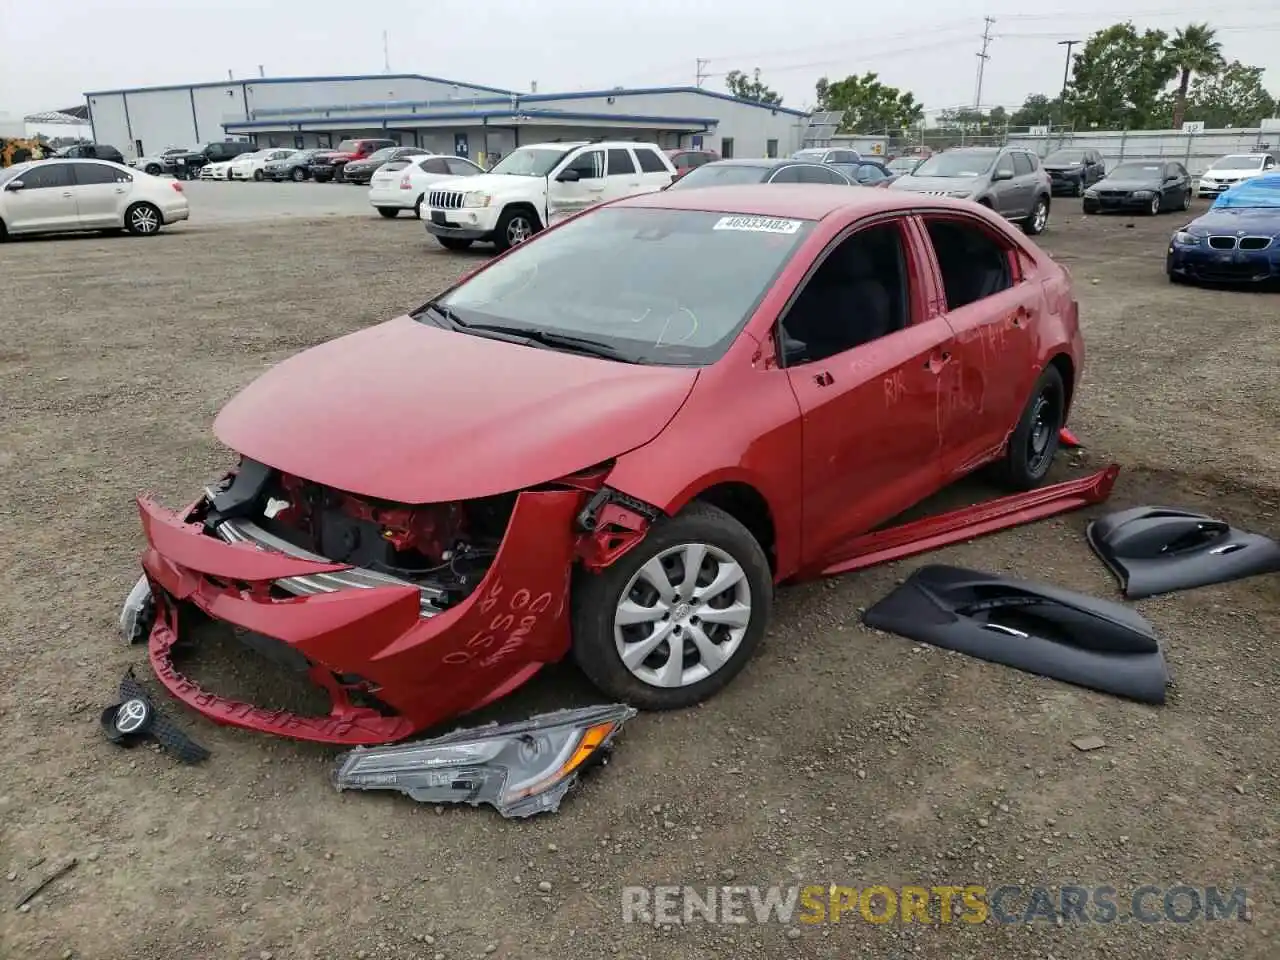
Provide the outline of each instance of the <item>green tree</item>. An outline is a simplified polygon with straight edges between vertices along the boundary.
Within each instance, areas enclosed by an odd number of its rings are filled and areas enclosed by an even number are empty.
[[[775,91],[766,86],[760,79],[760,69],[756,67],[750,76],[740,70],[734,70],[727,73],[725,77],[726,86],[733,95],[739,98],[777,106],[782,104],[782,97]]]
[[[1179,81],[1175,97],[1171,126],[1175,129],[1180,129],[1185,115],[1190,82],[1193,74],[1202,77],[1212,76],[1222,69],[1224,63],[1221,51],[1221,44],[1215,39],[1215,31],[1206,23],[1189,25],[1185,28],[1176,30],[1174,36],[1167,45],[1166,53],[1169,65],[1174,70]]]
[[[916,101],[912,93],[881,83],[875,72],[866,72],[861,76],[851,75],[842,80],[831,82],[825,77],[818,80],[815,89],[819,110],[844,111],[844,117],[840,128],[841,132],[870,134],[902,130],[918,124],[923,116],[923,106]]]
[[[1092,34],[1074,59],[1073,79],[1068,91],[1069,115],[1077,126],[1095,125],[1104,128],[1124,127],[1140,129],[1150,128],[1162,92],[1176,72],[1165,51],[1169,35],[1159,30],[1137,31],[1132,22],[1117,24]]]
[[[1185,106],[1191,119],[1203,121],[1208,128],[1259,126],[1261,120],[1275,116],[1280,106],[1263,85],[1264,68],[1242,64],[1233,60],[1212,74],[1200,74],[1191,85]]]
[[[1055,116],[1060,114],[1060,98],[1051,99],[1043,94],[1034,94],[1027,97],[1020,108],[1013,113],[1008,121],[1011,127],[1045,126],[1051,124]]]

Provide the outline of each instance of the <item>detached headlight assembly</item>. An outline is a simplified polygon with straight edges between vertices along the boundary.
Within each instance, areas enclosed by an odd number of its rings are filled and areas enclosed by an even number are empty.
[[[589,766],[607,761],[615,734],[637,711],[623,704],[560,711],[535,717],[525,722],[459,730],[438,738],[413,743],[357,748],[339,757],[332,778],[337,789],[396,790],[424,803],[492,804],[503,817],[520,818],[543,812],[554,812],[581,772]]]
[[[1185,231],[1178,231],[1174,236],[1174,240],[1175,244],[1185,246],[1194,246],[1199,244],[1201,238],[1195,235]]]
[[[481,191],[472,191],[464,194],[462,206],[466,208],[480,208],[489,206],[492,200],[491,194]]]

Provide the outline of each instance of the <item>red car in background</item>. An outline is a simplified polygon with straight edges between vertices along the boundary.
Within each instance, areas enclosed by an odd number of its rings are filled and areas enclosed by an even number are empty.
[[[409,314],[312,348],[279,364],[230,400],[214,430],[240,463],[187,508],[172,512],[141,496],[144,573],[121,620],[132,639],[147,639],[154,668],[171,693],[218,722],[305,739],[349,744],[393,741],[483,706],[525,682],[544,665],[571,656],[602,693],[646,709],[684,708],[716,693],[744,667],[764,635],[776,584],[841,572],[893,555],[877,527],[978,467],[994,466],[1009,487],[1024,491],[1040,486],[1053,462],[1084,358],[1070,275],[1013,226],[977,204],[902,192],[788,183],[662,191],[597,206],[514,247]],[[195,617],[237,627],[249,658],[265,653],[309,676],[333,701],[329,716],[307,717],[222,699],[179,674],[171,654]],[[1058,485],[1024,494],[1043,517]]]
[[[679,179],[691,170],[703,165],[721,159],[718,152],[704,149],[678,148],[665,151],[677,172],[675,179]]]
[[[321,183],[333,180],[341,180],[345,165],[350,162],[367,158],[379,150],[401,146],[397,141],[391,139],[371,138],[342,140],[335,149],[316,153],[309,162],[307,169],[311,179]]]

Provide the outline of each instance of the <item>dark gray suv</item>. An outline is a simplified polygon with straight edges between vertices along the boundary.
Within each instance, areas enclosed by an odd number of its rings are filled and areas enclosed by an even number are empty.
[[[910,173],[895,180],[888,188],[927,194],[969,199],[989,207],[1006,218],[1020,223],[1029,235],[1041,234],[1047,224],[1052,194],[1050,178],[1034,151],[1013,147],[962,147],[947,150],[929,157]]]

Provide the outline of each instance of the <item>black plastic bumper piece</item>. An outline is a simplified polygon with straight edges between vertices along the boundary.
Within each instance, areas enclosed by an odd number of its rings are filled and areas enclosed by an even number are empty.
[[[1143,506],[1116,512],[1089,523],[1085,533],[1089,545],[1117,579],[1126,598],[1137,599],[1236,580],[1280,570],[1280,543],[1261,535],[1244,532],[1208,515],[1169,507]]]
[[[904,583],[865,612],[863,622],[870,627],[1030,673],[1146,703],[1164,704],[1169,678],[1162,650],[1151,624],[1129,607],[1053,586],[950,566],[930,565],[917,569]]]

